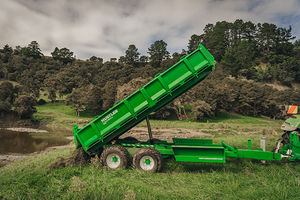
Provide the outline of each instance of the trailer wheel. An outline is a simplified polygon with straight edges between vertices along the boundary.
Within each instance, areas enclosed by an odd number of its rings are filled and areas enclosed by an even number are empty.
[[[120,145],[113,145],[106,148],[105,148],[100,157],[100,161],[103,166],[106,166],[111,169],[123,168],[127,168],[129,164],[130,160],[130,155],[126,149]]]
[[[144,171],[151,172],[158,172],[161,170],[162,164],[162,159],[161,155],[158,150],[157,150],[153,148],[148,147],[140,149],[136,152],[133,158],[133,162],[134,166],[135,167]]]

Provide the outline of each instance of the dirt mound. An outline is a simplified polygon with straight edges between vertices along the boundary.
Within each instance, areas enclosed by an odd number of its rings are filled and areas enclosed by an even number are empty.
[[[59,158],[61,159],[51,165],[49,168],[52,169],[57,169],[62,167],[73,166],[82,166],[86,165],[90,163],[90,156],[81,148],[79,149],[74,150],[71,156],[72,157],[66,158]]]

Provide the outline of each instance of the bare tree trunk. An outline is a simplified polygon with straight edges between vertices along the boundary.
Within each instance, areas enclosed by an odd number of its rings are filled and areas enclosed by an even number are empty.
[[[80,113],[78,109],[76,109],[76,114],[79,118],[80,114]]]

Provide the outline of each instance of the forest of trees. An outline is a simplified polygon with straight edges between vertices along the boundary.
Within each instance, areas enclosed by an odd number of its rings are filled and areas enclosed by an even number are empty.
[[[205,117],[211,117],[224,111],[256,116],[263,115],[274,118],[281,118],[281,105],[292,104],[300,104],[300,91],[292,85],[300,84],[300,40],[296,40],[292,33],[292,28],[278,27],[274,24],[264,23],[255,24],[249,21],[237,20],[232,23],[224,21],[206,25],[203,34],[193,34],[187,42],[187,49],[170,55],[167,49],[167,43],[162,40],[155,41],[148,49],[148,55],[141,55],[137,48],[134,44],[130,44],[124,54],[119,59],[113,58],[106,62],[100,57],[93,56],[86,60],[76,59],[73,52],[67,48],[55,48],[50,56],[44,56],[37,41],[33,41],[25,47],[18,46],[13,48],[6,44],[0,51],[0,115],[14,111],[21,118],[29,118],[36,110],[34,105],[45,103],[40,91],[46,91],[48,99],[55,103],[58,96],[66,96],[65,103],[75,108],[78,115],[84,110],[88,110],[95,114],[100,114],[112,106],[120,95],[120,87],[129,83],[133,89],[137,89],[140,84],[135,84],[136,80],[148,80],[156,74],[165,70],[179,61],[180,57],[195,50],[200,42],[212,53],[217,61],[216,71],[190,91],[153,115],[154,118],[164,118],[175,116],[179,119],[188,119],[199,120]],[[283,85],[290,89],[280,90],[267,86],[271,84]]]

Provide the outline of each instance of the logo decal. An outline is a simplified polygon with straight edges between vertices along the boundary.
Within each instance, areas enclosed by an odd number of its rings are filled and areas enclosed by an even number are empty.
[[[118,110],[115,110],[113,111],[106,116],[102,119],[101,120],[101,121],[103,124],[104,125],[113,118],[114,115],[118,113]]]

